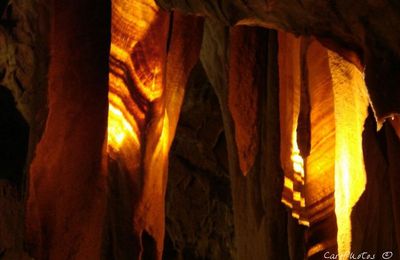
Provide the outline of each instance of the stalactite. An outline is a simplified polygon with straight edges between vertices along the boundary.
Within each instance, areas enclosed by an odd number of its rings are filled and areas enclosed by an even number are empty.
[[[301,51],[300,47],[289,50],[287,46],[299,45],[301,40],[282,35],[280,39],[281,47],[280,57],[281,79],[281,118],[292,118],[285,122],[295,122],[291,125],[284,123],[280,126],[287,139],[290,132],[299,127],[295,124],[299,107],[298,102],[290,102],[300,98],[299,85],[299,80],[305,80],[310,97],[311,114],[310,118],[311,126],[311,149],[308,156],[302,154],[305,158],[305,178],[303,192],[305,199],[303,208],[295,202],[301,200],[300,188],[288,184],[296,182],[295,165],[291,166],[290,149],[283,146],[291,147],[296,150],[296,139],[292,137],[292,143],[281,142],[282,151],[281,156],[286,175],[285,179],[287,184],[283,194],[283,200],[300,220],[309,222],[311,227],[309,236],[313,237],[313,231],[331,217],[335,211],[338,225],[338,252],[341,257],[346,253],[350,252],[351,232],[350,215],[353,207],[361,195],[365,185],[365,173],[362,154],[361,136],[363,129],[363,124],[367,115],[368,96],[361,72],[356,67],[333,52],[329,51],[314,40],[306,50],[306,62],[301,64],[299,55]],[[334,246],[335,231],[331,230],[325,235],[319,237],[317,244],[310,245],[308,257]],[[306,66],[306,79],[302,79],[302,75],[298,76],[298,66]],[[286,70],[292,71],[292,76],[285,78]],[[301,131],[297,139],[302,137]]]
[[[351,221],[350,217],[352,209],[364,191],[366,183],[366,176],[362,148],[362,135],[364,123],[368,115],[367,110],[369,103],[367,90],[364,81],[363,74],[352,64],[346,61],[335,53],[328,51],[329,61],[329,66],[332,76],[332,83],[334,96],[336,133],[335,144],[335,212],[338,224],[338,234],[337,236],[339,259],[346,259],[346,255],[351,251]]]
[[[254,48],[260,40],[255,33],[244,26],[239,26],[232,29],[230,33],[230,55],[228,100],[228,104],[234,124],[235,140],[237,146],[240,168],[244,176],[250,171],[254,164],[258,151],[259,140],[258,121],[259,112],[258,111],[260,95],[259,85],[263,82],[263,77],[258,68],[260,62],[255,62],[258,55]]]
[[[120,189],[125,191],[125,198],[130,200],[128,208],[123,209],[131,218],[131,231],[115,230],[116,234],[110,243],[116,258],[132,257],[146,259],[160,259],[162,255],[164,235],[164,204],[169,148],[173,139],[188,76],[198,58],[202,25],[201,19],[182,15],[178,13],[170,14],[162,10],[152,0],[134,1],[113,1],[112,38],[110,57],[110,80],[108,132],[109,160],[113,166],[110,170],[110,179],[116,179],[113,185],[121,185]],[[124,243],[118,243],[118,233],[123,233],[134,238]],[[116,228],[119,217],[110,211],[113,216],[111,222],[111,229]],[[118,186],[112,189],[118,190]]]
[[[110,178],[119,179],[120,186],[113,189],[125,189],[128,195],[124,200],[129,199],[125,211],[131,219],[126,225],[130,226],[132,240],[126,244],[118,243],[118,234],[125,231],[116,229],[117,233],[111,243],[116,258],[134,257],[139,259],[152,254],[153,258],[160,259],[163,246],[163,201],[164,181],[167,167],[168,121],[168,115],[166,111],[164,102],[165,82],[166,47],[169,28],[169,14],[159,9],[153,1],[147,0],[132,2],[122,0],[112,2],[112,34],[110,58],[110,82],[108,131],[109,161],[119,166],[110,170]],[[115,216],[113,221],[118,221],[119,217]],[[122,187],[124,181],[128,184]]]
[[[310,95],[311,111],[311,150],[307,159],[306,172],[307,170],[306,192],[306,200],[308,215],[311,222],[314,223],[324,218],[329,214],[333,213],[334,205],[334,174],[335,138],[334,101],[331,78],[331,74],[329,68],[327,50],[317,42],[313,40],[308,48],[306,62],[308,78],[308,86]]]
[[[400,113],[400,93],[397,87],[398,78],[398,69],[400,62],[400,38],[397,26],[387,26],[399,24],[400,20],[398,4],[388,0],[364,2],[350,1],[322,1],[317,0],[304,2],[295,0],[269,1],[256,0],[244,2],[239,0],[225,1],[218,4],[210,0],[158,0],[159,4],[165,8],[184,11],[212,18],[227,26],[241,25],[260,26],[288,32],[298,35],[312,35],[321,39],[326,43],[331,42],[325,45],[335,50],[342,49],[341,53],[349,60],[356,62],[358,67],[361,68],[359,61],[365,66],[365,74],[366,82],[379,126],[383,123],[385,119]]]
[[[279,70],[280,98],[279,102],[280,112],[280,152],[281,164],[285,174],[282,202],[293,209],[293,195],[295,191],[293,186],[294,178],[294,170],[303,171],[303,158],[298,158],[299,154],[297,143],[297,136],[296,132],[298,115],[300,106],[300,86],[301,82],[300,63],[300,40],[296,39],[293,35],[284,33],[278,33],[279,47],[278,56]],[[295,208],[292,213],[299,215],[299,213]]]
[[[169,134],[169,147],[175,135],[176,127],[179,119],[181,106],[184,98],[185,90],[190,75],[195,65],[199,60],[199,54],[201,46],[203,34],[203,28],[204,18],[190,15],[185,15],[179,12],[174,12],[173,15],[172,31],[170,33],[169,47],[168,52],[166,70],[166,88],[165,103],[169,116]]]
[[[334,211],[333,185],[334,129],[333,106],[333,95],[330,82],[330,72],[328,67],[326,50],[314,41],[279,32],[280,111],[281,127],[281,161],[285,175],[285,184],[281,201],[291,209],[292,216],[298,219],[301,224],[311,226],[307,233],[308,240],[307,244],[309,257],[335,244],[335,234],[334,229],[324,234],[317,231],[323,226],[327,227],[327,220],[332,218]],[[302,104],[303,106],[309,103],[309,117],[300,116],[300,101],[306,97],[301,93],[300,88],[305,88],[309,96],[308,102]],[[307,144],[301,146],[301,150],[297,141],[307,142],[303,137],[311,135],[309,152],[306,151]],[[307,123],[307,117],[311,128],[305,128],[301,131],[298,130],[298,120],[303,120],[303,125]],[[318,238],[314,238],[318,232]]]
[[[278,99],[276,51],[277,46],[275,34],[264,29],[247,27],[230,29],[217,21],[206,18],[202,50],[200,55],[202,63],[209,79],[218,97],[222,113],[228,152],[229,170],[232,183],[232,193],[235,229],[235,241],[238,259],[289,259],[289,252],[287,240],[287,215],[280,201],[281,188],[283,187],[283,177],[279,163],[279,150],[277,150],[279,139]],[[256,68],[251,74],[255,81],[244,82],[253,84],[257,82],[258,91],[260,95],[258,111],[258,119],[260,124],[257,130],[260,137],[259,145],[260,149],[253,166],[246,176],[243,176],[240,166],[238,147],[235,136],[235,123],[232,116],[228,99],[230,87],[238,87],[237,82],[228,82],[238,77],[229,77],[229,68],[236,69],[242,55],[235,53],[228,55],[230,50],[239,52],[243,49],[249,50],[249,66]],[[250,39],[255,36],[258,41],[230,41],[230,35],[234,30],[236,35],[231,39],[240,39],[238,34],[251,35]],[[256,62],[258,66],[251,65]],[[292,229],[293,233],[298,232]],[[225,64],[230,64],[228,68]],[[244,98],[240,102],[245,102]],[[293,235],[293,240],[297,236]]]

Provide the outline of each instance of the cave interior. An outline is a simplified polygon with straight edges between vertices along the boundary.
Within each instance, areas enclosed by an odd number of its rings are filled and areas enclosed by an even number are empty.
[[[100,260],[151,259],[178,260],[205,260],[400,259],[400,4],[394,0],[130,0],[0,0],[0,259],[11,260]]]

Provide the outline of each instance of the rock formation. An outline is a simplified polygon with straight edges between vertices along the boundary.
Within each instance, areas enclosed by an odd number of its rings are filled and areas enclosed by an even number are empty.
[[[379,257],[386,251],[394,252],[393,259],[399,259],[400,237],[400,91],[398,86],[400,62],[400,4],[390,0],[349,1],[289,0],[225,0],[139,0],[83,1],[12,0],[0,2],[0,142],[3,146],[0,159],[0,259],[323,259],[327,254],[338,259],[347,259],[350,252],[356,255],[365,251]]]

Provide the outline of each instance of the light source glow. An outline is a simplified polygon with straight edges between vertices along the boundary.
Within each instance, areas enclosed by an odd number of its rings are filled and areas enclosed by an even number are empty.
[[[156,22],[159,9],[153,0],[140,0],[134,1],[122,0],[112,1],[112,31],[110,55],[109,95],[108,134],[108,145],[109,151],[119,151],[126,143],[130,143],[130,149],[133,148],[138,152],[141,145],[141,126],[143,127],[146,115],[146,107],[140,107],[139,103],[143,100],[145,102],[151,102],[162,95],[162,76],[160,72],[161,61],[155,48],[151,46],[143,49],[143,44],[148,42],[146,42],[152,27]],[[131,91],[136,93],[137,99],[131,95]],[[129,84],[130,90],[127,82],[133,83]]]
[[[290,157],[293,164],[293,170],[294,180],[297,184],[292,184],[293,196],[293,201],[299,203],[300,207],[300,212],[305,211],[305,206],[306,206],[304,194],[302,193],[303,187],[305,183],[304,179],[305,175],[304,166],[304,160],[300,154],[300,152],[297,141],[297,132],[295,127],[292,133],[292,140],[291,157]],[[306,226],[310,225],[309,221],[304,218],[300,213],[292,213],[292,216],[299,220],[299,223]]]
[[[133,117],[126,108],[120,97],[112,93],[109,93],[109,102],[108,125],[108,130],[107,128],[108,136],[108,147],[112,148],[115,151],[119,151],[125,140],[125,139],[129,138],[136,146],[140,146],[139,139],[137,133],[137,127],[135,121]]]

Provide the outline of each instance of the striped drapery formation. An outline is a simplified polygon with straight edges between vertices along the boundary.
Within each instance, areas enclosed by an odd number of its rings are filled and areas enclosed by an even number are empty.
[[[109,175],[111,189],[115,191],[110,193],[109,230],[111,237],[109,243],[115,259],[161,259],[164,239],[164,202],[167,174],[169,149],[174,135],[186,84],[190,72],[197,61],[201,42],[202,19],[184,16],[178,13],[172,13],[161,10],[153,0],[130,1],[126,0],[114,0],[112,4],[112,17],[109,84],[108,142],[107,146]],[[131,230],[120,228],[124,222]]]
[[[120,211],[130,209],[131,225],[133,234],[126,234],[134,237],[134,240],[143,242],[129,244],[129,242],[117,243],[118,239],[124,231],[118,229],[118,216],[112,216],[110,225],[111,233],[115,234],[111,243],[116,258],[135,257],[160,257],[163,248],[162,241],[164,235],[163,226],[163,197],[167,167],[169,129],[168,114],[164,105],[166,50],[166,46],[169,28],[169,14],[159,9],[154,1],[149,0],[137,1],[129,1],[121,0],[112,2],[112,15],[109,86],[108,141],[109,170],[110,178],[114,181],[115,189],[128,198],[127,205],[121,207]],[[129,254],[123,253],[125,247],[132,247]]]
[[[327,49],[314,39],[305,37],[297,37],[284,33],[279,33],[280,105],[281,131],[281,161],[285,176],[282,202],[292,210],[292,216],[298,219],[299,223],[310,227],[308,234],[308,257],[313,257],[325,250],[330,249],[337,250],[340,259],[344,259],[350,251],[351,235],[351,225],[350,216],[352,208],[358,200],[364,189],[366,181],[362,148],[362,135],[364,122],[368,114],[367,110],[369,102],[363,75],[354,65],[333,52]],[[335,227],[337,221],[337,234]]]

